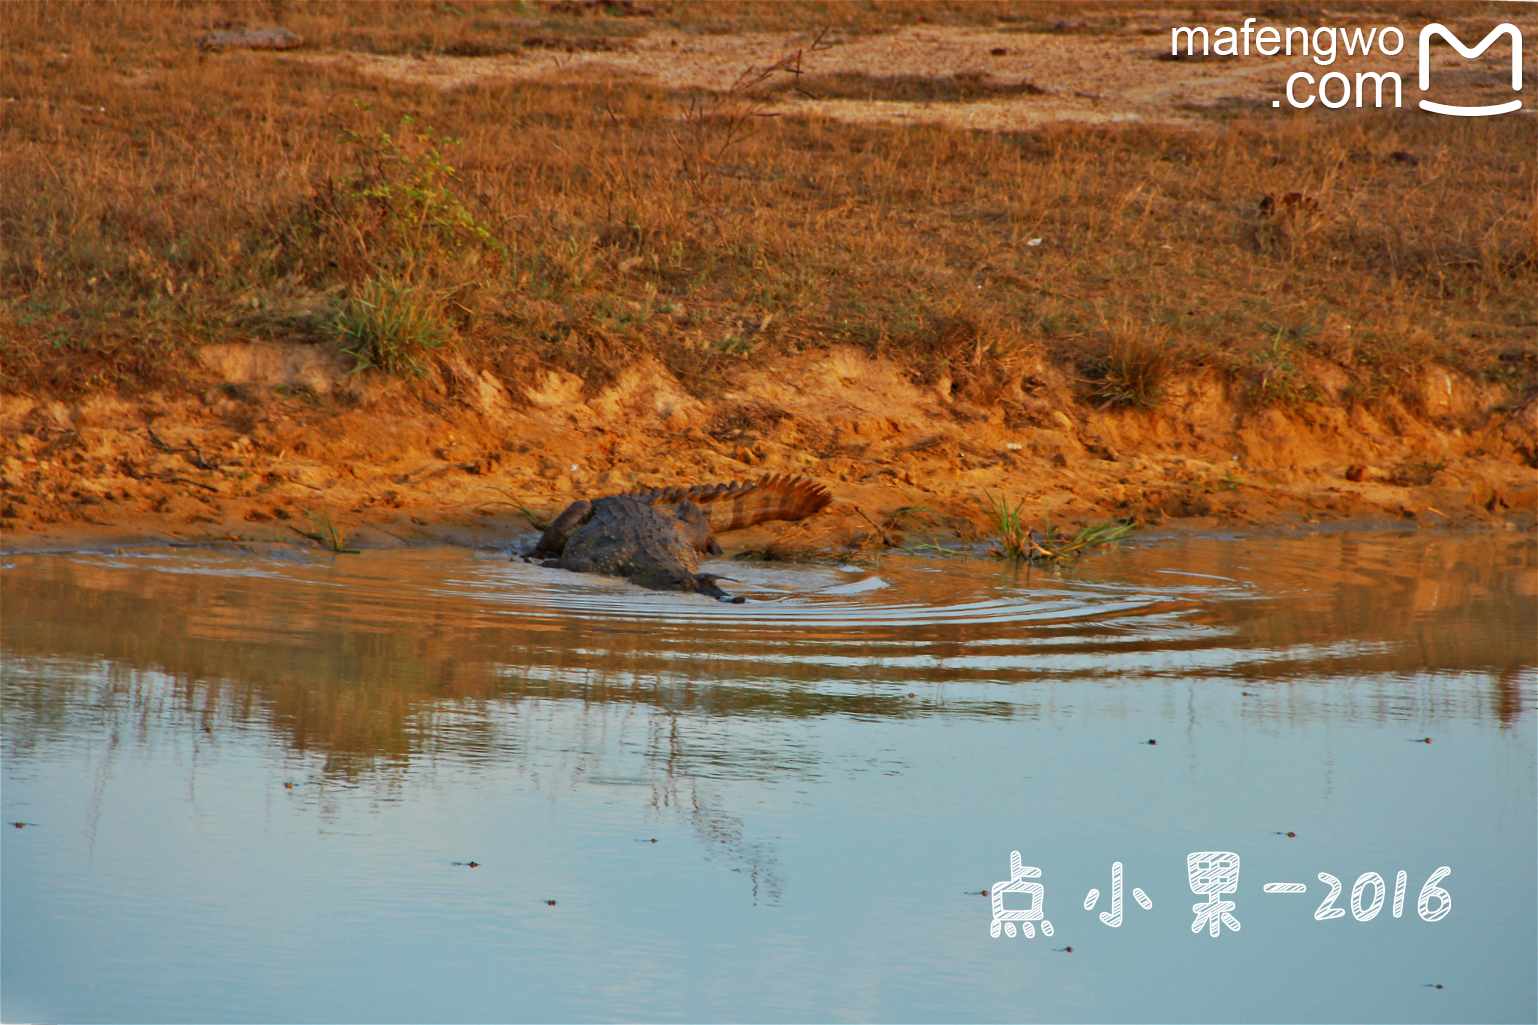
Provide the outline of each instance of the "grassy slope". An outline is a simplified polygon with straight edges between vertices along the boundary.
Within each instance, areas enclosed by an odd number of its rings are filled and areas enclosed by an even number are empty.
[[[1355,398],[1407,393],[1428,362],[1516,382],[1533,375],[1538,256],[1532,120],[1340,114],[1329,119],[1234,109],[1204,130],[1060,126],[1008,136],[919,127],[862,127],[805,118],[756,119],[746,138],[731,131],[750,97],[700,97],[709,116],[680,119],[687,98],[636,82],[497,83],[442,93],[261,53],[201,55],[188,40],[224,20],[268,21],[266,6],[4,6],[0,31],[13,48],[1,73],[0,168],[0,388],[40,395],[175,384],[189,378],[191,349],[204,342],[266,337],[353,345],[383,364],[396,340],[452,340],[471,362],[519,382],[546,365],[571,369],[599,387],[639,353],[656,356],[696,393],[718,391],[743,362],[844,342],[882,353],[975,403],[1015,405],[1033,384],[1019,369],[1042,353],[1084,381],[1085,400],[1156,404],[1162,380],[1186,367],[1216,367],[1242,381],[1255,405],[1313,402],[1302,364],[1321,356],[1349,372]],[[1055,7],[749,5],[735,8],[659,5],[652,19],[496,3],[473,7],[295,5],[283,19],[316,46],[395,53],[516,44],[534,25],[545,39],[624,38],[664,19],[691,31],[839,22],[840,31],[873,31],[906,18],[1051,20]],[[1268,217],[1258,200],[1296,190],[1318,205]]]

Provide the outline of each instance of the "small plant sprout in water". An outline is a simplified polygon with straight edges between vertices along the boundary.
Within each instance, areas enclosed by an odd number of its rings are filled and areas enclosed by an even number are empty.
[[[309,510],[304,511],[313,529],[308,532],[301,532],[327,550],[336,553],[356,554],[362,551],[358,548],[349,546],[346,533],[342,527],[335,523],[328,508],[323,508],[322,513],[317,514]]]
[[[1011,507],[1005,499],[985,492],[989,505],[988,511],[993,526],[999,537],[999,548],[995,550],[1011,561],[1025,561],[1034,557],[1034,544],[1029,527],[1025,523],[1021,515],[1024,504],[1023,499]]]
[[[1063,533],[1048,520],[1042,534],[1036,534],[1023,519],[1024,500],[1011,505],[1006,499],[985,492],[989,504],[988,511],[992,525],[999,538],[998,546],[989,551],[1013,562],[1046,560],[1053,561],[1079,554],[1089,549],[1122,539],[1130,533],[1131,525],[1112,522],[1095,525],[1085,525],[1072,535]]]

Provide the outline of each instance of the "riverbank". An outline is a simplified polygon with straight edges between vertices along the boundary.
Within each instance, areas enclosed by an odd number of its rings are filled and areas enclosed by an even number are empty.
[[[829,485],[839,501],[812,520],[722,539],[762,555],[857,551],[986,537],[991,504],[1007,501],[1030,523],[1267,528],[1343,523],[1532,529],[1538,456],[1538,244],[1530,115],[1455,119],[1407,109],[1297,110],[1279,105],[1290,59],[1171,58],[1167,11],[1105,4],[546,4],[505,6],[227,7],[0,7],[0,34],[17,42],[0,80],[0,542],[9,548],[240,537],[346,546],[505,539],[575,498],[639,487],[800,473]],[[1499,74],[1439,65],[1439,97],[1483,103]],[[1467,39],[1503,6],[1448,5],[1436,14]],[[1416,68],[1405,53],[1341,58],[1340,69]],[[1369,29],[1400,10],[1389,3],[1340,16]]]
[[[72,403],[11,396],[0,399],[0,536],[9,549],[55,548],[149,539],[187,541],[240,539],[375,546],[431,541],[500,544],[532,529],[524,510],[542,518],[577,498],[642,486],[747,479],[769,472],[802,474],[829,485],[837,501],[810,521],[767,525],[721,538],[730,551],[774,555],[841,554],[987,537],[992,498],[1021,503],[1028,523],[1069,527],[1112,520],[1171,529],[1300,528],[1333,523],[1531,530],[1538,494],[1532,470],[1535,402],[1439,369],[1422,381],[1423,409],[1413,412],[1393,398],[1371,407],[1338,404],[1328,393],[1329,367],[1312,372],[1323,398],[1300,410],[1250,409],[1215,374],[1177,379],[1155,412],[1110,412],[1072,400],[1073,382],[1046,362],[1028,369],[1039,386],[1024,405],[980,407],[914,383],[893,364],[842,349],[745,372],[716,399],[693,398],[660,366],[633,365],[610,386],[584,398],[580,379],[553,371],[537,386],[515,391],[491,372],[450,361],[418,381],[402,382],[376,372],[348,373],[348,360],[301,346],[235,345],[203,350],[201,393],[91,396]]]

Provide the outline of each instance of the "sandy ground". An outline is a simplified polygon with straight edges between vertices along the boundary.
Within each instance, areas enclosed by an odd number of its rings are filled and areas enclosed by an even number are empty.
[[[750,69],[762,69],[798,52],[803,75],[861,74],[876,77],[978,76],[999,87],[1029,82],[1042,92],[957,103],[818,98],[814,87],[780,93],[767,112],[815,114],[849,122],[924,123],[984,130],[1020,130],[1055,121],[1196,124],[1203,109],[1224,105],[1286,105],[1285,88],[1290,74],[1305,69],[1318,79],[1329,73],[1398,72],[1404,85],[1402,104],[1412,106],[1419,100],[1416,39],[1410,37],[1396,55],[1345,53],[1341,44],[1327,65],[1286,53],[1171,59],[1171,28],[1230,24],[1226,18],[1204,19],[1188,10],[1128,10],[1062,23],[1062,32],[1050,33],[991,28],[920,25],[878,35],[844,37],[829,33],[815,50],[813,32],[697,35],[661,29],[636,39],[602,39],[610,49],[580,53],[536,46],[501,56],[464,58],[433,54],[403,57],[356,54],[309,53],[298,58],[325,64],[344,63],[368,74],[455,89],[486,78],[639,78],[672,89],[729,90]],[[1497,47],[1487,64],[1471,64],[1450,50],[1433,61],[1438,97],[1484,96],[1483,103],[1510,99],[1491,91],[1509,83],[1509,55]],[[1352,20],[1365,31],[1391,26],[1414,33],[1406,18],[1366,14]],[[1253,28],[1315,25],[1315,20],[1260,18]],[[1523,72],[1530,78],[1538,68],[1533,53],[1526,53]],[[1300,80],[1294,94],[1300,103],[1308,97],[1308,84]]]
[[[537,388],[521,389],[460,363],[415,384],[349,372],[347,360],[310,347],[212,345],[202,351],[203,394],[100,395],[69,403],[36,396],[0,395],[0,543],[7,549],[229,539],[314,544],[345,534],[351,544],[392,545],[427,540],[501,544],[531,530],[521,507],[545,516],[577,497],[643,485],[745,479],[767,471],[801,473],[829,484],[839,501],[809,522],[769,525],[722,539],[731,551],[788,555],[965,541],[987,536],[989,496],[1022,502],[1027,521],[1070,525],[1116,519],[1181,528],[1297,528],[1328,523],[1533,530],[1537,494],[1534,397],[1431,368],[1413,411],[1392,400],[1372,408],[1342,406],[1344,376],[1326,365],[1311,369],[1323,401],[1292,410],[1249,408],[1231,384],[1200,374],[1178,381],[1155,413],[1107,413],[1075,401],[1073,383],[1051,366],[1028,368],[1030,387],[1010,410],[975,408],[953,399],[946,384],[921,390],[890,365],[838,350],[744,373],[732,391],[706,403],[691,397],[659,367],[639,363],[597,395],[584,396],[578,380],[553,373]],[[1236,101],[1270,104],[1286,78],[1277,60],[1167,61],[1168,21],[1128,10],[1115,31],[1050,34],[920,26],[884,35],[839,39],[802,60],[807,72],[931,76],[981,72],[1002,83],[1030,80],[1045,92],[967,104],[906,104],[782,95],[778,104],[856,120],[919,120],[984,128],[1023,127],[1054,119],[1182,121],[1192,106]],[[609,52],[567,53],[536,49],[490,58],[393,58],[297,52],[292,59],[355,64],[370,73],[435,81],[447,89],[483,76],[646,75],[671,86],[728,87],[747,65],[771,63],[809,39],[776,34],[689,36],[660,30]],[[1397,69],[1412,83],[1415,67],[1402,58]]]

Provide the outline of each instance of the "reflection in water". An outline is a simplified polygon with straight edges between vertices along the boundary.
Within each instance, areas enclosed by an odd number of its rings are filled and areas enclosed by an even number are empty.
[[[1105,555],[1069,573],[1004,569],[987,562],[890,558],[875,571],[735,566],[758,600],[737,607],[644,592],[607,579],[582,577],[451,551],[379,554],[302,563],[252,555],[186,552],[15,559],[6,573],[4,639],[14,667],[31,667],[12,681],[10,744],[27,747],[82,714],[142,732],[149,718],[175,713],[202,727],[261,723],[283,736],[292,751],[320,753],[326,773],[351,774],[425,754],[517,755],[525,741],[486,715],[488,703],[536,698],[644,705],[669,715],[799,718],[832,715],[870,717],[1051,715],[1050,686],[1063,681],[1245,680],[1260,692],[1243,714],[1292,722],[1331,718],[1497,717],[1507,725],[1523,714],[1522,668],[1533,664],[1535,546],[1497,536],[1455,542],[1323,536],[1304,540],[1177,541]],[[664,773],[780,771],[781,755],[681,741],[676,722],[653,742],[652,764]],[[89,700],[50,683],[52,664],[98,668]],[[150,670],[176,681],[168,692],[146,687]],[[1016,693],[975,690],[977,684],[1032,685]],[[889,587],[852,589],[848,582],[879,579]],[[1488,685],[1465,687],[1469,673]]]
[[[237,752],[261,746],[322,822],[341,830],[358,799],[405,805],[466,772],[543,795],[553,809],[607,807],[611,795],[685,824],[705,856],[748,879],[751,906],[786,910],[790,861],[817,829],[855,830],[872,798],[823,827],[807,789],[872,777],[903,786],[912,762],[950,728],[1032,725],[1018,762],[1050,747],[1053,731],[1071,730],[1085,744],[1119,732],[1183,729],[1194,753],[1232,727],[1244,738],[1222,764],[1237,779],[1263,737],[1285,746],[1315,731],[1403,723],[1403,740],[1452,726],[1530,735],[1538,603],[1538,545],[1506,536],[1443,538],[1324,535],[1300,539],[1180,539],[1125,546],[1059,572],[1004,567],[987,561],[890,557],[875,568],[731,565],[748,604],[726,605],[513,562],[499,554],[437,549],[316,558],[292,552],[149,550],[64,556],[14,556],[3,570],[4,752],[10,773],[71,756],[90,767],[89,860],[119,759],[162,748],[188,767],[188,799],[201,817],[215,808]],[[1300,793],[1334,792],[1335,752],[1278,766]],[[780,1005],[770,1016],[883,1017],[825,1003]],[[1116,1010],[1064,995],[1062,1017],[1116,1017]],[[640,999],[629,1017],[712,1017]],[[1175,1004],[1174,1015],[1230,1016],[1199,1004]],[[914,792],[914,809],[951,800],[946,793]],[[935,758],[981,758],[980,751],[939,747]],[[1019,1016],[985,1003],[977,1016]],[[473,815],[497,814],[491,793]],[[732,1017],[730,1002],[698,1005]],[[1531,758],[1519,741],[1509,759]]]

